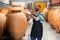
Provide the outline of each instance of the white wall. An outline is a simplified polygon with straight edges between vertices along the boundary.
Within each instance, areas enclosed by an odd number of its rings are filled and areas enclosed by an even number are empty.
[[[2,2],[8,4],[9,4],[9,0],[0,0],[0,2]]]
[[[47,2],[47,7],[49,7],[50,3],[51,2]]]
[[[16,2],[26,2],[26,4],[29,3],[34,3],[36,1],[46,1],[47,2],[47,6],[49,6],[49,1],[51,0],[11,0],[9,1]]]
[[[12,5],[22,5],[22,7],[25,7],[25,2],[12,2]]]
[[[18,2],[14,1],[16,2],[12,1],[11,4],[12,5],[22,5],[23,7],[27,7],[28,5],[28,3],[33,3],[31,4],[35,3],[31,1],[29,2],[19,2],[21,1]],[[32,6],[33,6],[33,5],[32,4]]]
[[[51,1],[49,0],[9,0],[12,1],[17,1],[26,2],[30,2],[33,1],[31,2],[38,1]]]
[[[28,5],[28,3],[32,3],[32,6],[35,6],[33,4],[35,3],[31,1],[29,2],[13,2],[12,0],[12,5],[22,5],[23,7],[27,7]],[[50,2],[47,2],[47,8],[49,6]]]

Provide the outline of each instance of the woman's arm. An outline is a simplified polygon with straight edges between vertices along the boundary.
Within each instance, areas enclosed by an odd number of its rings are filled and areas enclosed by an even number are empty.
[[[40,13],[39,18],[41,23],[43,23],[45,20],[43,14],[44,13]]]
[[[41,14],[37,17],[32,14],[31,13],[32,18],[36,20],[37,22],[39,19],[42,24],[45,20],[44,17],[42,13],[39,13]]]
[[[37,21],[39,20],[38,17],[37,17],[32,14],[31,13],[32,18]]]
[[[27,9],[26,8],[26,13],[27,21],[29,21],[31,17],[30,14],[32,13]]]

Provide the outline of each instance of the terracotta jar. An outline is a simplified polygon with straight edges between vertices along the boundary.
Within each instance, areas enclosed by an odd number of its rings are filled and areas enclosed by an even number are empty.
[[[20,5],[13,5],[11,9],[14,10],[18,9],[19,11],[20,9],[22,14],[23,12],[26,16],[26,10]]]
[[[48,14],[51,9],[52,8],[45,8],[43,11],[45,20],[48,21]]]
[[[1,38],[4,30],[6,26],[6,17],[1,11],[0,14],[0,38]]]
[[[5,14],[6,16],[9,10],[9,8],[2,8],[2,11],[1,12]]]
[[[59,25],[58,21],[59,23],[58,19],[59,21],[59,16],[60,8],[56,8],[58,9],[53,9],[49,12],[48,17],[49,24],[50,22],[56,30],[58,32],[60,32],[59,30],[59,26],[58,23]]]
[[[59,30],[60,32],[60,12],[59,10],[59,15],[57,16],[59,16],[58,20]]]
[[[21,12],[23,10],[20,10],[20,7],[12,7],[10,11],[7,15],[7,26],[11,36],[13,36],[11,37],[15,39],[13,40],[21,40],[21,39],[23,36],[26,30],[27,26],[27,20],[25,14]]]

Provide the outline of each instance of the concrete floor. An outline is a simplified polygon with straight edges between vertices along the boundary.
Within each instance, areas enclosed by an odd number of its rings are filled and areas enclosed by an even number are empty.
[[[43,36],[42,40],[60,40],[60,34],[56,33],[56,30],[52,29],[50,24],[48,22],[44,22],[43,25]],[[26,31],[25,36],[24,35],[23,40],[30,40],[30,34],[33,23],[32,20],[33,22],[32,18],[28,23],[28,27]]]

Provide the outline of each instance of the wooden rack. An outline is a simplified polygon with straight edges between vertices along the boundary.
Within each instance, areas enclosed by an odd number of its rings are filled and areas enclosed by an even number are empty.
[[[56,0],[59,2],[55,2],[53,1],[52,3],[52,0],[50,0],[50,6],[60,6],[60,0]]]

